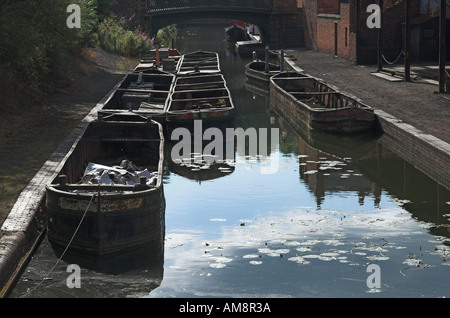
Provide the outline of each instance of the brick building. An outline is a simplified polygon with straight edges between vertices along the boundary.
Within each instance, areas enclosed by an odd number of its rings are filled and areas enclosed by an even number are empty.
[[[362,64],[374,64],[377,60],[377,48],[378,30],[368,28],[367,21],[372,12],[366,12],[369,4],[378,4],[378,0],[301,0],[300,6],[302,7],[305,38],[305,45],[309,48],[331,54]],[[412,27],[411,38],[411,56],[413,61],[437,60],[438,53],[439,17],[439,10],[436,11],[436,0],[411,0],[411,23]],[[404,40],[405,0],[384,0],[383,11],[383,54],[388,61],[395,61],[402,52]],[[359,1],[359,13],[356,1]],[[447,22],[447,30],[450,23]]]

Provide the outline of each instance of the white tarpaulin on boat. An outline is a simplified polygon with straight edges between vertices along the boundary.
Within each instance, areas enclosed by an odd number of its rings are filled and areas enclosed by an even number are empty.
[[[157,179],[157,173],[151,173],[148,169],[138,170],[136,166],[133,165],[131,161],[123,160],[120,166],[109,166],[93,163],[89,163],[79,184],[92,184],[113,185],[117,184],[122,185],[132,185],[139,184],[141,177],[146,177],[148,185],[152,184]]]

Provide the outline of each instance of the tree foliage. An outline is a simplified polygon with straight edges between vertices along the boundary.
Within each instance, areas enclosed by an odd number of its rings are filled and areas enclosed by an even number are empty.
[[[68,62],[68,54],[71,50],[90,44],[92,35],[97,29],[98,21],[104,19],[108,9],[116,1],[108,0],[42,0],[38,1],[32,0],[0,0],[0,72],[12,74],[26,85],[38,88],[44,80],[55,74],[64,72]],[[78,4],[81,9],[81,28],[68,28],[66,22],[71,13],[66,11],[69,4]]]
[[[93,36],[93,43],[107,51],[116,54],[131,57],[137,57],[147,53],[152,49],[152,42],[145,31],[138,29],[130,30],[127,25],[127,21],[123,18],[120,19],[115,17],[107,17],[99,24],[97,32]]]

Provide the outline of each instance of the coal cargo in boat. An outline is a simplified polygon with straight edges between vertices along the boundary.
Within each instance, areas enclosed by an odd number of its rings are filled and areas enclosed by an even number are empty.
[[[123,112],[126,113],[130,112],[146,117],[150,117],[155,120],[162,123],[165,119],[165,114],[168,107],[169,98],[175,82],[175,75],[168,72],[161,71],[156,69],[151,69],[143,71],[128,73],[124,78],[112,91],[105,101],[100,102],[101,107],[98,113],[98,118],[101,119],[106,116]]]
[[[96,121],[89,124],[83,134],[77,140],[69,153],[65,157],[58,175],[46,189],[46,202],[45,207],[48,218],[48,239],[54,246],[67,247],[72,251],[100,256],[108,255],[152,243],[161,239],[161,226],[165,203],[162,180],[163,171],[164,141],[162,126],[157,122],[134,115],[123,121],[123,114],[118,122],[113,115],[106,121]]]
[[[283,72],[270,78],[270,97],[273,108],[294,125],[301,123],[308,129],[324,131],[334,133],[346,133],[351,134],[374,131],[374,127],[375,119],[374,110],[357,99],[340,92],[335,88],[318,79],[304,74],[293,72]]]

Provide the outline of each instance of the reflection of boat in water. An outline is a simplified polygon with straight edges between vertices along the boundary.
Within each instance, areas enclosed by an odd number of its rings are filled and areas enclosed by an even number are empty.
[[[57,178],[46,189],[46,212],[48,216],[48,240],[56,245],[66,246],[70,245],[70,250],[96,255],[107,255],[143,245],[160,238],[161,216],[161,205],[164,200],[162,178],[163,172],[164,140],[162,127],[158,122],[145,120],[135,115],[131,116],[131,120],[122,120],[123,114],[118,121],[112,115],[108,121],[98,121],[90,123],[82,135],[78,138],[70,152],[65,157]]]
[[[235,160],[235,145],[233,140],[233,151],[227,151],[227,142],[225,141],[222,145],[221,151],[212,154],[200,152],[201,153],[194,152],[193,148],[191,152],[181,155],[173,156],[172,151],[174,148],[175,144],[167,145],[166,150],[167,165],[170,171],[191,180],[198,181],[198,182],[211,180],[223,177],[229,175],[234,172],[236,163]],[[209,144],[203,141],[202,150]],[[232,153],[232,158],[228,155]]]
[[[359,133],[374,130],[375,117],[373,109],[354,98],[341,93],[331,86],[320,80],[303,74],[292,72],[283,72],[270,78],[270,89],[271,103],[276,110],[286,115],[289,119],[291,123],[296,125],[301,124],[307,127],[308,129],[339,133]]]
[[[260,96],[267,97],[269,100],[269,107],[270,105],[270,94],[269,87],[260,81],[256,81],[251,79],[247,79],[245,83],[245,86],[246,90],[252,92],[252,93]]]
[[[175,75],[170,73],[157,70],[148,70],[144,71],[128,73],[121,82],[115,87],[98,112],[99,120],[106,116],[122,112],[127,113],[131,111],[136,114],[143,116],[148,117],[160,122],[164,121],[169,102],[169,98],[175,82]]]
[[[167,166],[171,172],[175,173],[188,179],[200,182],[223,177],[228,175],[234,172],[236,163],[235,159],[236,155],[236,143],[234,127],[234,121],[223,121],[218,126],[215,122],[210,125],[205,125],[200,121],[196,121],[192,127],[181,127],[180,133],[170,134],[173,138],[170,143],[166,143],[166,157]]]
[[[235,171],[235,162],[227,159],[210,162],[207,160],[212,157],[209,155],[203,155],[191,154],[191,156],[183,158],[179,158],[174,160],[170,159],[167,160],[168,167],[170,171],[191,180],[194,180],[199,182],[211,180],[223,177],[229,175]],[[168,158],[170,158],[169,154]]]
[[[383,145],[383,137],[375,136],[371,133],[354,135],[334,135],[318,131],[311,131],[299,130],[290,125],[284,117],[278,119],[279,126],[289,136],[294,135],[298,142],[299,166],[300,177],[308,186],[310,190],[315,196],[318,207],[323,205],[328,193],[351,193],[361,206],[367,199],[373,202],[375,208],[383,208],[383,192],[387,192],[391,196],[407,211],[420,221],[430,223],[429,231],[433,234],[445,237],[450,237],[448,230],[450,222],[445,215],[450,214],[450,191],[431,178],[427,176]]]
[[[68,264],[77,264],[83,271],[83,282],[89,281],[89,288],[85,284],[81,290],[77,288],[72,289],[70,293],[76,298],[80,292],[79,297],[93,297],[97,298],[102,297],[112,298],[117,297],[135,297],[146,296],[150,292],[160,286],[163,279],[164,271],[165,208],[165,203],[162,199],[160,213],[160,224],[159,228],[154,228],[155,236],[155,240],[137,248],[127,249],[119,253],[101,256],[85,254],[70,250],[65,252],[61,246],[53,245],[51,250],[54,252],[56,257],[62,257],[62,260]],[[111,284],[114,288],[103,289],[104,284]],[[97,279],[101,275],[101,280]]]

